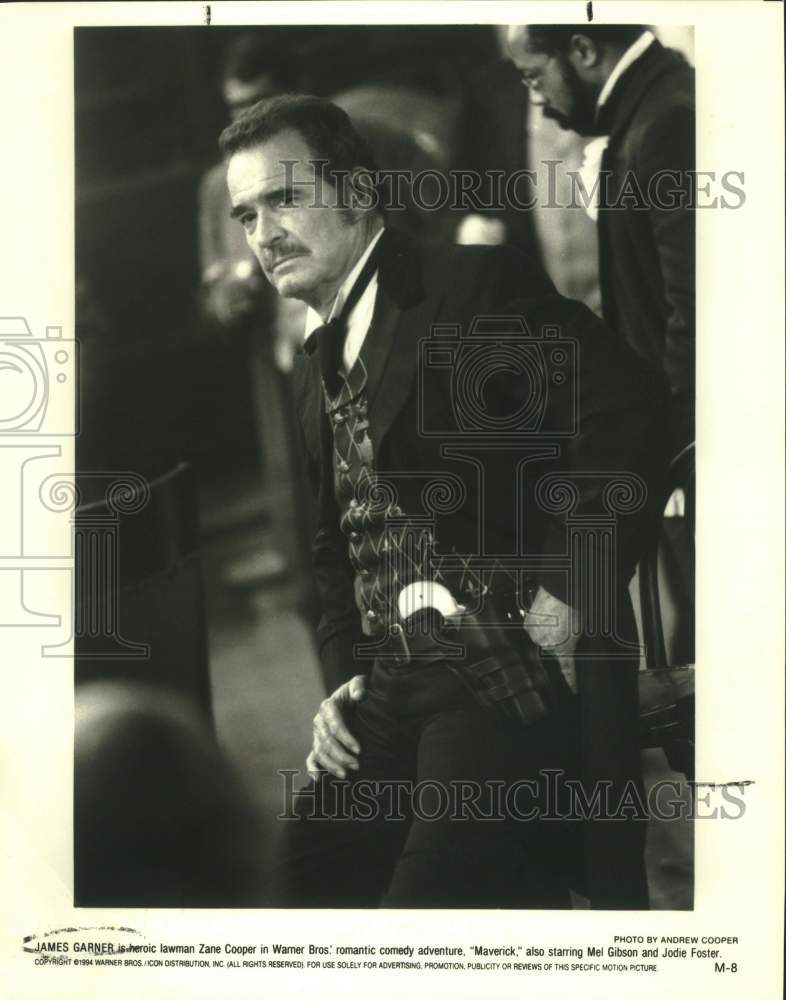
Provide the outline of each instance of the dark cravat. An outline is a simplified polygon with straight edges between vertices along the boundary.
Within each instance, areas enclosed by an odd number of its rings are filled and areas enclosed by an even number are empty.
[[[377,242],[353,285],[339,314],[313,332],[319,357],[323,383],[328,394],[333,397],[339,393],[342,383],[341,371],[344,345],[347,334],[347,318],[368,286],[378,266],[379,247],[384,239],[384,234]]]

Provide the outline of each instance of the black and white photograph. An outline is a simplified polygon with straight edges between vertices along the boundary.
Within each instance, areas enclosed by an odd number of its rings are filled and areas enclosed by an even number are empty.
[[[8,913],[20,995],[102,996],[116,985],[151,996],[458,991],[459,995],[644,995],[665,988],[677,995],[775,997],[782,945],[775,846],[782,837],[782,486],[782,281],[782,51],[762,47],[756,82],[726,60],[749,23],[762,40],[782,25],[782,11],[723,4],[527,3],[447,8],[376,4],[213,4],[65,4],[62,21],[17,3],[19,39],[63,54],[37,99],[43,139],[65,159],[30,158],[29,190],[4,184],[37,253],[9,247],[0,314],[0,455],[7,484],[0,557],[1,631],[34,663],[6,709],[36,750],[8,786],[22,804],[9,829],[12,886],[28,903]],[[7,114],[8,151],[30,155],[31,118],[19,108]],[[14,295],[19,271],[61,306]],[[55,884],[59,902],[50,915],[33,909]],[[23,694],[66,702],[36,714]],[[772,248],[745,243],[764,224]],[[50,740],[55,769],[40,772]],[[57,825],[55,847],[38,843]]]

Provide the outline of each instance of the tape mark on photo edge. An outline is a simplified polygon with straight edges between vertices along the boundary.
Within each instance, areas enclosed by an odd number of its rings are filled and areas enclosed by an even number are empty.
[[[695,781],[690,783],[695,787],[708,787],[710,788],[735,787],[749,786],[754,784],[756,780],[750,779],[746,779],[742,780],[738,780],[722,782],[702,781]]]
[[[89,931],[112,931],[136,935],[144,938],[145,936],[141,931],[129,927],[109,925],[89,925],[91,926],[68,927],[57,928],[40,934],[25,935],[22,940],[23,951],[33,952],[37,951],[24,946],[40,938],[42,940],[57,935],[66,934],[83,933]]]

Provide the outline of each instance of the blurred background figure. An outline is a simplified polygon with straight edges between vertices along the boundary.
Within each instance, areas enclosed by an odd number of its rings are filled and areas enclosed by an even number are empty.
[[[199,192],[199,242],[201,270],[201,304],[204,320],[218,335],[237,339],[236,349],[246,352],[250,365],[264,484],[290,481],[291,438],[288,432],[287,397],[274,361],[274,348],[276,309],[268,286],[255,260],[248,250],[242,228],[231,218],[224,164],[219,162],[204,175]],[[230,119],[235,119],[260,99],[294,88],[294,77],[284,48],[275,46],[264,32],[237,37],[227,47],[222,65],[221,91]],[[287,556],[276,514],[279,502],[261,490],[240,499],[236,505],[224,508],[212,527],[232,527],[261,515],[271,522],[277,542],[254,546],[251,551],[236,557],[223,571],[226,584],[243,587],[273,582],[286,572]]]
[[[692,173],[695,169],[695,87],[693,70],[683,54],[664,46],[645,25],[594,25],[512,25],[508,35],[509,50],[528,90],[539,125],[542,190],[538,215],[547,255],[556,280],[599,310],[611,327],[647,361],[663,370],[672,393],[673,456],[694,442],[695,374],[695,219],[692,207]],[[681,486],[667,507],[664,529],[664,586],[668,588],[673,660],[692,663],[693,571],[691,556],[692,492]],[[657,186],[666,208],[654,205],[643,211],[629,200],[615,203],[632,179],[643,193],[659,174],[671,181]],[[602,174],[605,194],[585,206],[571,193],[567,169],[580,170],[586,191],[591,191]],[[547,162],[568,156],[569,163],[556,162],[557,170],[547,170]],[[683,31],[669,35],[685,45],[689,40]],[[691,609],[687,615],[677,613],[680,607]]]
[[[656,585],[663,624],[663,666],[694,664],[695,575],[693,450],[695,393],[695,219],[691,207],[691,175],[695,168],[695,93],[692,28],[649,28],[643,25],[511,25],[507,38],[508,49],[530,97],[530,164],[538,178],[537,229],[547,269],[560,289],[598,311],[623,340],[666,375],[672,396],[674,477],[673,491],[665,507],[656,559]],[[689,871],[691,858],[683,832],[667,825],[660,830],[654,862],[667,877]],[[676,208],[640,210],[628,201],[615,208],[615,200],[631,176],[642,192],[659,172],[672,175],[671,185],[659,191]],[[568,171],[578,172],[588,192],[604,174],[606,198],[578,201]],[[637,578],[632,592],[641,629],[642,611]]]
[[[237,774],[221,753],[211,733],[186,701],[149,686],[124,682],[100,682],[81,686],[76,697],[74,811],[76,906],[221,907],[264,905],[267,881],[263,868],[267,853],[259,819]]]
[[[557,284],[575,283],[595,307],[599,304],[605,319],[643,358],[664,370],[672,393],[675,428],[674,454],[693,441],[695,341],[695,244],[690,173],[695,170],[694,74],[685,56],[663,45],[645,25],[512,25],[507,46],[528,91],[539,138],[532,148],[538,155],[532,166],[540,174],[539,228]],[[615,203],[630,178],[645,192],[652,178],[671,172],[673,179],[660,195],[669,208],[653,205],[643,212],[629,200]],[[586,206],[576,198],[567,171],[580,171],[586,191],[591,191],[602,171],[607,183],[599,206],[596,197]],[[598,289],[591,287],[593,272],[598,275]],[[684,33],[671,35],[685,43]]]

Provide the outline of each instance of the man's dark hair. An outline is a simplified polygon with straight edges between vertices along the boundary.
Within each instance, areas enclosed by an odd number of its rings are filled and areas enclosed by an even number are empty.
[[[260,144],[287,130],[294,130],[302,136],[315,160],[325,161],[325,177],[338,186],[337,180],[359,166],[375,175],[377,166],[369,145],[356,129],[348,115],[329,100],[309,95],[283,94],[259,101],[223,130],[219,138],[219,147],[225,159],[237,152]]]
[[[599,46],[608,46],[618,48],[627,48],[648,28],[643,25],[608,25],[575,24],[571,25],[527,25],[529,42],[532,48],[549,55],[554,55],[568,52],[571,38],[578,34],[586,36]]]

